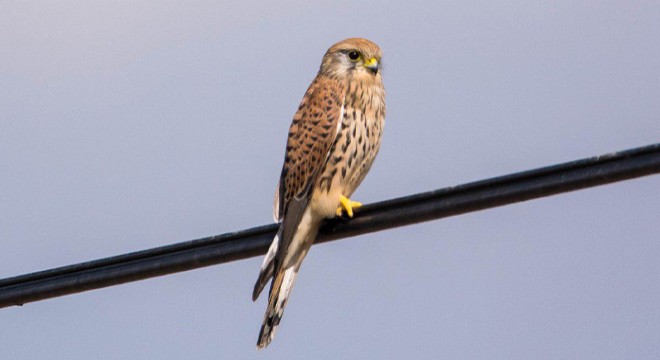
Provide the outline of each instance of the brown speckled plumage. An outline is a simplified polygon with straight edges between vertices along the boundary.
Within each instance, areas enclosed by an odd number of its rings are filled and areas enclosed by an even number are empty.
[[[351,38],[333,45],[324,55],[319,72],[304,96],[290,126],[283,167],[275,198],[274,219],[282,224],[263,263],[253,293],[253,300],[257,298],[267,282],[272,277],[268,306],[257,344],[258,348],[266,347],[273,337],[300,266],[316,236],[322,219],[333,217],[342,203],[339,198],[349,198],[367,174],[380,147],[385,115],[385,94],[380,73],[381,49],[367,39]]]

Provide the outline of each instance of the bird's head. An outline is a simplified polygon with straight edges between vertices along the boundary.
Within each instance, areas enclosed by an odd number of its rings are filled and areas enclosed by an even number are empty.
[[[341,78],[349,75],[356,76],[365,76],[380,77],[381,62],[382,52],[378,45],[366,39],[360,38],[350,38],[339,42],[330,47],[324,56],[319,73],[332,77],[337,77]]]

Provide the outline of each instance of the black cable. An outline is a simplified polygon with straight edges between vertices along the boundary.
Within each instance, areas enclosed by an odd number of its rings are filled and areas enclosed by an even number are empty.
[[[475,182],[366,205],[360,208],[353,219],[333,219],[326,222],[322,227],[316,243],[324,242],[499,206],[639,177],[660,173],[660,143],[647,146]],[[47,270],[0,280],[0,307],[6,307],[129,282],[256,256],[265,253],[278,227],[274,224],[225,234]]]

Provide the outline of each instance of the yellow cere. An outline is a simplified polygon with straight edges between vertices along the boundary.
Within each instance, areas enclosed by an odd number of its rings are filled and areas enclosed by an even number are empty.
[[[378,62],[376,58],[375,57],[368,60],[364,60],[366,61],[364,63],[365,67],[376,67],[378,64]]]

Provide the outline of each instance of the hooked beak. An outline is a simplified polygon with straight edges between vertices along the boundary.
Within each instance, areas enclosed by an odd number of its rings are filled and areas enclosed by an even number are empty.
[[[364,66],[368,69],[375,75],[378,73],[379,69],[379,64],[377,59],[376,58],[372,58],[364,61]]]

